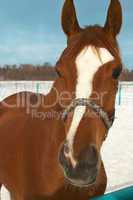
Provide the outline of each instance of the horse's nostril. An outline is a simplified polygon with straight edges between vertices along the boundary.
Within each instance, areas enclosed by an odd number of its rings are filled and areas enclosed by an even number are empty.
[[[96,165],[94,164],[97,164],[98,160],[98,152],[95,146],[93,145],[91,145],[90,148],[90,152],[89,152],[92,163],[92,164]]]
[[[67,143],[65,144],[64,145],[64,152],[65,154],[69,154],[69,148]]]
[[[93,145],[91,145],[90,148],[90,152],[94,158],[95,157],[97,156],[97,150],[95,146]]]
[[[81,160],[82,164],[87,165],[89,166],[87,167],[95,167],[93,166],[97,165],[99,156],[98,152],[95,146],[94,145],[90,145],[89,148],[88,148],[84,151],[82,153],[80,159],[81,157]]]
[[[59,161],[60,163],[63,167],[64,168],[66,169],[70,167],[70,162],[66,155],[69,154],[69,149],[67,145],[65,144],[63,145],[62,146],[60,150],[59,157]]]

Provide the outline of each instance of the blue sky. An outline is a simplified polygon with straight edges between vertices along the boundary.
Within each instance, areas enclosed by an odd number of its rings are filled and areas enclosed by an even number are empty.
[[[47,62],[51,62],[53,65],[57,61],[62,51],[66,45],[66,38],[61,28],[60,21],[61,10],[64,0],[5,0],[1,1],[0,8],[0,64],[11,64],[30,63],[37,64]],[[120,35],[118,39],[120,44],[124,64],[129,68],[133,67],[133,13],[133,0],[120,0],[122,4],[123,9],[124,21],[122,30]],[[87,0],[75,0],[75,4],[77,11],[78,18],[81,26],[92,24],[99,24],[103,25],[105,21],[109,0],[95,0],[91,1]]]

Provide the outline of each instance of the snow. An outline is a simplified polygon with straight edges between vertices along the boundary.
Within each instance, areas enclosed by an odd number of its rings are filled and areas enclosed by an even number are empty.
[[[133,82],[123,82],[119,84],[119,88],[116,100],[116,116],[115,121],[112,127],[109,132],[108,138],[103,145],[102,152],[102,156],[106,170],[108,181],[107,192],[131,185],[133,185],[133,148]],[[24,82],[26,81],[20,81],[18,82],[0,82],[0,100],[2,100],[6,97],[14,93],[21,91],[30,91],[42,93],[47,94],[54,82],[44,82],[36,81],[34,82],[30,81]],[[2,200],[6,200],[9,199],[9,195],[4,187],[2,187]]]
[[[116,118],[112,128],[110,129],[108,137],[104,145],[103,146],[102,155],[104,162],[108,178],[108,184],[107,191],[113,190],[121,187],[126,186],[133,185],[133,134],[133,106],[125,107],[127,106],[118,106],[116,110]]]

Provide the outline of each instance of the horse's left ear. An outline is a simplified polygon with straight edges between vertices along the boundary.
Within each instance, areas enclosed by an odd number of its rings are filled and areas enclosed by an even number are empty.
[[[107,19],[104,27],[105,31],[110,33],[114,36],[112,37],[116,37],[119,33],[122,25],[122,10],[121,5],[119,0],[111,0],[111,1],[108,11]]]

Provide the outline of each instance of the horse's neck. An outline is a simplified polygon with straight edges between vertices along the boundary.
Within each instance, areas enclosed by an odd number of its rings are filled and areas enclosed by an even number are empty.
[[[47,125],[46,128],[47,130],[47,127],[51,134],[49,135],[50,139],[51,145],[57,145],[58,143],[60,144],[63,140],[65,136],[64,128],[64,124],[61,118],[62,114],[64,109],[61,107],[60,100],[60,96],[63,91],[65,91],[65,81],[61,78],[57,78],[57,79],[54,83],[52,88],[51,89],[51,90],[47,96],[44,96],[44,105],[42,109],[43,109],[43,113],[48,114],[45,116],[47,116],[49,120],[48,121],[46,120]],[[45,106],[46,104],[46,108]]]
[[[65,81],[61,78],[57,78],[53,85],[53,87],[52,87],[50,92],[49,93],[49,94],[44,97],[44,110],[47,111],[53,110],[56,111],[63,111],[63,108],[62,108],[60,100],[62,92],[64,92],[66,90],[65,87]]]

